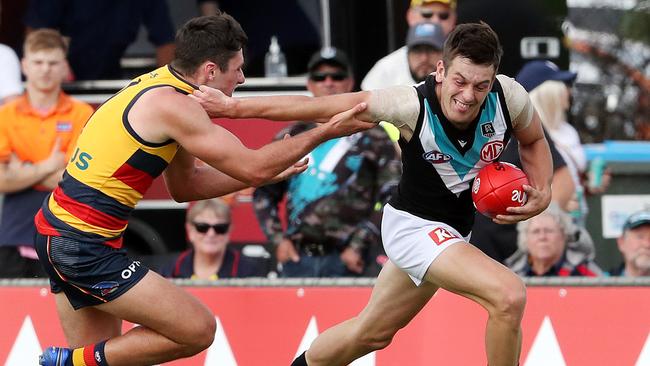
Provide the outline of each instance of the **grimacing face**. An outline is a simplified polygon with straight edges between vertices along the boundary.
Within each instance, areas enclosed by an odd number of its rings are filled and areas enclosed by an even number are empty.
[[[439,60],[437,64],[436,75],[436,80],[439,84],[436,91],[439,97],[442,110],[447,119],[458,127],[466,127],[478,115],[481,106],[492,87],[496,74],[495,66],[489,65],[478,65],[473,63],[468,58],[457,56],[450,63],[446,69],[443,61]]]

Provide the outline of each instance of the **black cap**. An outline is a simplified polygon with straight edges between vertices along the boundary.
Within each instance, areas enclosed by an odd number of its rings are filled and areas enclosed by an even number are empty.
[[[312,55],[312,56],[308,63],[308,72],[311,72],[319,66],[323,64],[331,65],[340,67],[351,73],[351,65],[347,56],[344,52],[336,48],[332,47],[325,47],[319,51]]]
[[[627,218],[623,226],[623,231],[636,228],[643,225],[650,225],[650,211],[646,210],[642,210],[644,211],[639,211],[632,214]]]
[[[439,24],[428,22],[424,22],[422,23],[418,23],[409,28],[406,40],[406,44],[408,48],[421,45],[427,45],[442,51],[446,37],[442,28]]]

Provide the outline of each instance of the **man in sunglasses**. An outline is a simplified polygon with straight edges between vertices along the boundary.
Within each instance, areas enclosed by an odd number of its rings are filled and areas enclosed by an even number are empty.
[[[413,85],[420,81],[414,76],[408,43],[408,36],[407,39],[407,44],[377,61],[371,69],[366,75],[361,84],[361,90],[371,90],[384,88],[399,85]],[[409,35],[417,24],[425,22],[437,24],[441,27],[443,38],[456,26],[456,0],[412,0],[406,15],[407,22],[410,28]]]
[[[332,140],[318,146],[308,155],[310,160],[309,167],[305,173],[281,182],[257,188],[254,193],[254,205],[259,222],[268,239],[276,246],[276,257],[283,277],[338,277],[343,276],[376,275],[380,269],[376,259],[385,258],[381,245],[378,224],[380,214],[375,209],[375,203],[386,203],[401,173],[400,164],[393,143],[382,128],[374,128],[351,136]],[[345,53],[335,48],[326,48],[313,55],[308,65],[307,89],[316,97],[346,93],[352,91],[354,84],[351,66]],[[275,138],[282,139],[285,134],[294,135],[313,128],[318,124],[308,121],[301,121],[283,130]],[[287,230],[282,229],[278,206],[286,194],[287,200]]]

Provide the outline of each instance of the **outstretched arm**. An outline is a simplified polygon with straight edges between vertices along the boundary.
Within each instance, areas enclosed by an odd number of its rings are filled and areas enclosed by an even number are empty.
[[[306,96],[294,95],[271,96],[244,98],[234,98],[226,96],[219,90],[202,85],[190,97],[200,103],[210,117],[215,118],[221,117],[230,118],[260,118],[279,121],[296,120],[306,120],[327,119],[336,114],[349,109],[362,102],[369,102],[370,92],[347,93],[315,98]],[[359,118],[363,120],[372,120],[367,113],[360,113]]]
[[[190,101],[172,90],[162,90],[151,91],[142,96],[128,115],[134,130],[147,141],[164,141],[171,138],[177,142],[191,155],[198,158],[217,170],[233,178],[232,182],[223,177],[218,178],[220,183],[228,185],[221,194],[247,186],[257,186],[267,183],[296,163],[311,150],[327,139],[350,134],[375,126],[375,124],[358,120],[356,116],[366,108],[366,104],[360,104],[351,109],[332,117],[330,121],[294,137],[266,145],[256,150],[250,149],[243,145],[236,136],[225,129],[212,123],[201,106]],[[190,174],[196,178],[193,184],[206,195],[214,196],[216,192],[200,182],[207,178],[216,179],[215,172],[208,173],[196,170],[189,161],[181,161],[179,168],[172,167],[166,177],[172,182],[181,181],[184,174]],[[156,121],[155,125],[149,121]],[[188,189],[186,182],[184,189]]]

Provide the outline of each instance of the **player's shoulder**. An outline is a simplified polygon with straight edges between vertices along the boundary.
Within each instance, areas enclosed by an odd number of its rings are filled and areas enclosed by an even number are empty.
[[[178,113],[189,113],[203,110],[199,103],[195,102],[185,94],[179,92],[172,86],[162,86],[147,90],[140,98],[144,102],[142,106],[148,109],[153,109],[167,113],[177,114]]]
[[[520,84],[513,78],[503,74],[498,74],[496,77],[504,93],[504,94],[521,95],[526,96],[528,94],[522,85]]]
[[[506,100],[506,103],[509,104],[513,103],[516,104],[520,104],[528,99],[528,94],[524,87],[520,84],[514,79],[508,76],[500,74],[495,77],[498,81]]]

